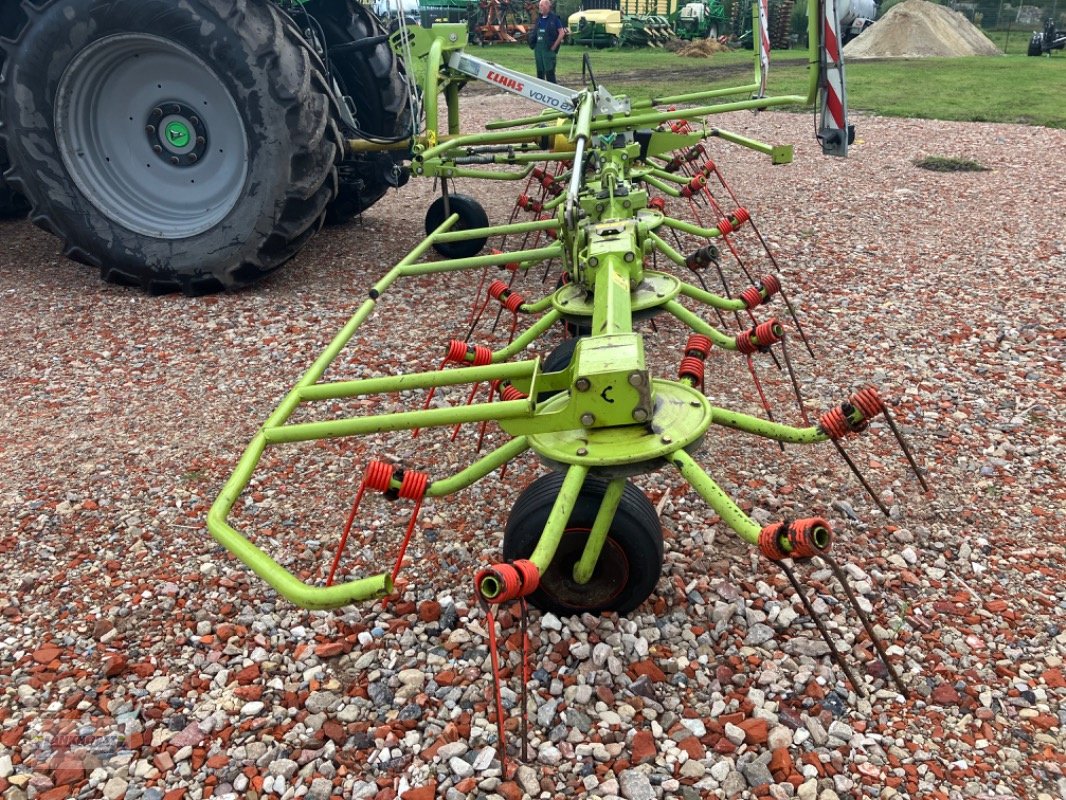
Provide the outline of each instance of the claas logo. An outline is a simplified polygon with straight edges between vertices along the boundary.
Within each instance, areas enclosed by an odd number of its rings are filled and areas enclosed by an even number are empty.
[[[492,70],[487,73],[487,79],[515,91],[521,92],[524,87],[523,83],[507,76],[498,73]]]

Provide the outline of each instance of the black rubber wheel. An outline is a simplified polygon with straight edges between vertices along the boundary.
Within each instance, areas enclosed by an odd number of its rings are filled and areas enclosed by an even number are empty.
[[[24,217],[28,211],[29,207],[24,198],[9,187],[4,179],[3,174],[9,167],[5,151],[0,148],[0,219]]]
[[[1043,54],[1043,34],[1039,32],[1034,32],[1031,37],[1028,44],[1027,55],[1031,57],[1035,56],[1039,56]]]
[[[348,132],[353,136],[387,141],[410,135],[412,110],[401,61],[396,58],[388,42],[383,40],[369,46],[352,47],[369,37],[380,37],[388,33],[382,23],[371,11],[354,0],[310,0],[301,7],[317,21],[325,38],[331,71],[342,93],[352,99],[357,128]],[[377,153],[346,160],[339,170],[340,186],[337,196],[327,209],[326,224],[333,225],[346,223],[378,201],[388,189],[406,183],[407,173],[402,167],[402,154]],[[301,21],[301,11],[293,11],[297,23]]]
[[[653,505],[636,486],[627,483],[592,578],[584,585],[577,584],[572,577],[573,566],[580,558],[607,485],[605,480],[589,477],[583,486],[557,552],[547,571],[542,575],[539,588],[528,600],[542,611],[565,615],[585,613],[616,612],[624,616],[639,607],[653,592],[661,574],[663,558],[662,529]],[[534,550],[563,481],[563,474],[551,473],[535,480],[523,491],[512,508],[503,539],[504,560],[527,558]]]
[[[567,338],[554,348],[541,362],[541,372],[556,372],[567,368],[572,361],[578,338]],[[537,394],[537,402],[543,402],[560,392],[558,391],[544,391]]]
[[[450,214],[458,214],[459,218],[455,225],[449,230],[453,232],[487,227],[489,223],[485,210],[474,198],[461,194],[449,194],[447,198],[449,213],[445,214],[445,200],[443,196],[437,198],[428,209],[425,218],[425,228],[427,235],[431,233],[443,223]],[[447,258],[462,258],[476,256],[483,248],[487,241],[487,237],[463,241],[435,244],[434,249],[441,255]]]
[[[341,139],[334,123],[336,109],[324,77],[324,67],[290,19],[272,4],[237,0],[53,0],[24,7],[30,19],[15,42],[2,42],[6,55],[0,113],[0,145],[6,146],[12,166],[7,182],[29,200],[33,222],[62,238],[66,255],[98,267],[104,279],[141,286],[152,292],[182,291],[198,294],[250,284],[294,256],[321,224],[325,208],[335,195]]]

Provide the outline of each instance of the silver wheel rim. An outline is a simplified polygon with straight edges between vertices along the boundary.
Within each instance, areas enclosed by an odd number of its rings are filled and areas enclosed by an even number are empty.
[[[108,218],[131,231],[162,239],[188,238],[213,228],[232,211],[244,189],[248,167],[248,142],[244,123],[230,93],[214,71],[191,51],[171,41],[148,34],[116,34],[91,42],[68,66],[59,81],[54,111],[57,144],[68,173],[89,202]]]

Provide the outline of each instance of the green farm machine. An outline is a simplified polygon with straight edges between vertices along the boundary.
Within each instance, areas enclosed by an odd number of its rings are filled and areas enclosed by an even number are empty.
[[[899,434],[887,405],[871,387],[859,388],[816,418],[809,418],[787,344],[798,341],[813,356],[766,239],[723,173],[718,151],[739,145],[787,164],[792,147],[768,144],[708,123],[711,114],[815,105],[816,135],[824,154],[846,155],[851,138],[840,53],[832,4],[809,0],[810,75],[804,94],[775,96],[766,93],[767,52],[756,53],[751,83],[643,100],[614,94],[595,80],[586,54],[586,85],[572,90],[487,61],[469,50],[466,24],[411,27],[402,18],[388,36],[366,10],[345,0],[277,4],[242,0],[55,0],[5,7],[0,138],[9,157],[8,185],[26,197],[33,220],[64,238],[70,256],[98,265],[105,276],[159,290],[207,291],[250,283],[291,257],[328,215],[349,218],[407,180],[434,179],[442,192],[426,212],[426,234],[402,260],[361,291],[353,315],[257,430],[207,515],[212,536],[286,599],[306,608],[332,608],[393,594],[424,503],[458,493],[529,454],[549,470],[518,496],[502,537],[502,558],[475,574],[473,592],[488,612],[513,601],[561,613],[631,612],[655,592],[663,565],[664,540],[655,506],[631,479],[667,469],[679,477],[738,538],[796,580],[792,564],[819,556],[848,587],[830,551],[834,532],[821,516],[758,522],[699,464],[704,441],[727,429],[798,447],[830,442],[846,457],[842,442],[873,424]],[[398,333],[438,362],[417,370],[367,364],[364,343],[396,333],[378,309],[416,307],[445,278],[469,287],[470,311],[454,310],[457,337],[439,345],[419,341],[416,324]],[[352,490],[351,510],[336,519],[337,544],[316,581],[306,542],[324,532],[323,496],[285,478],[309,444],[318,458],[344,461],[331,475],[363,474]],[[475,134],[461,131],[460,88],[476,79],[534,103],[541,113],[495,122]],[[755,366],[767,358],[787,370],[799,405],[797,425],[774,418]],[[748,368],[763,403],[762,417],[717,404],[727,360]],[[495,225],[475,199],[455,192],[456,181],[491,181],[518,191],[507,221]],[[374,492],[412,510],[401,542],[361,523]],[[270,513],[246,513],[250,493],[267,484],[279,489]],[[286,539],[279,531],[311,518],[314,536]],[[455,442],[464,425],[475,432],[476,447]],[[344,551],[351,537],[359,540],[357,564]],[[790,324],[764,313],[777,303]],[[299,555],[275,555],[287,542]],[[497,704],[502,760],[503,713]]]
[[[726,14],[719,0],[693,0],[687,3],[680,0],[586,0],[579,11],[571,14],[568,20],[571,43],[592,47],[606,47],[613,46],[658,47],[673,39],[691,40],[717,38],[724,29]]]

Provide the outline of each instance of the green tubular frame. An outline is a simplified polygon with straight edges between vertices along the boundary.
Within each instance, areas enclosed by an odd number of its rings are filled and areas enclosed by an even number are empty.
[[[657,231],[667,228],[713,242],[722,232],[670,217],[648,208],[648,187],[676,198],[686,180],[661,168],[657,160],[710,136],[763,152],[782,162],[787,150],[703,125],[705,116],[729,111],[814,103],[818,88],[818,0],[809,0],[812,75],[807,96],[749,97],[760,86],[756,53],[756,81],[743,86],[633,102],[626,112],[597,113],[598,92],[588,89],[576,94],[571,118],[553,112],[492,124],[488,132],[462,136],[458,131],[458,88],[468,78],[450,73],[444,65],[450,53],[466,44],[464,25],[418,30],[412,40],[413,63],[407,65],[422,85],[428,133],[408,145],[415,175],[517,181],[528,177],[536,162],[573,160],[584,166],[590,153],[596,156],[592,171],[571,168],[556,177],[569,190],[543,205],[551,218],[469,230],[452,230],[460,218],[453,214],[372,286],[369,295],[255,434],[210,510],[207,522],[212,536],[287,599],[306,608],[328,608],[384,596],[394,589],[388,572],[327,587],[304,584],[230,524],[230,515],[267,449],[294,443],[495,420],[511,439],[452,475],[430,481],[425,496],[442,497],[462,490],[530,450],[566,475],[530,561],[543,573],[551,563],[588,475],[601,473],[610,480],[573,578],[581,585],[590,579],[622,498],[625,480],[616,473],[639,474],[671,464],[743,541],[756,545],[760,529],[697,463],[691,453],[712,424],[783,442],[811,445],[829,439],[820,427],[791,427],[711,405],[692,381],[653,378],[645,365],[643,337],[633,331],[633,312],[665,311],[727,352],[737,350],[736,337],[722,333],[680,302],[681,297],[702,308],[741,312],[746,303],[705,291],[645,265],[655,251],[677,266],[687,261]],[[323,380],[323,376],[394,286],[404,279],[515,264],[524,272],[556,258],[564,265],[573,283],[520,306],[519,313],[534,318],[507,346],[493,352],[489,364],[356,380]],[[472,385],[488,381],[509,381],[525,398],[310,422],[291,421],[301,407],[403,391]],[[580,340],[568,369],[544,374],[538,360],[511,361],[562,319],[575,318],[589,322],[594,334]],[[549,244],[508,252],[434,261],[424,260],[434,245],[492,237],[545,233],[556,237]],[[655,130],[642,148],[632,140],[634,131],[655,128],[673,120],[687,120],[699,128],[683,135]],[[439,134],[438,93],[444,93],[448,106],[448,134]],[[542,404],[534,398],[547,390],[560,393]],[[663,112],[658,106],[680,103],[694,106]],[[351,142],[352,150],[373,149],[372,143]],[[741,94],[748,99],[711,102]],[[573,295],[575,285],[590,301]]]

